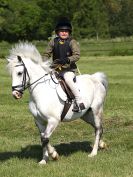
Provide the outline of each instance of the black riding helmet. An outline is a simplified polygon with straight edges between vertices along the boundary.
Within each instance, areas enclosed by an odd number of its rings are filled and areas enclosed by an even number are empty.
[[[72,30],[72,26],[68,19],[66,18],[61,18],[58,22],[55,27],[55,31],[56,33],[60,30],[68,30],[71,34]]]

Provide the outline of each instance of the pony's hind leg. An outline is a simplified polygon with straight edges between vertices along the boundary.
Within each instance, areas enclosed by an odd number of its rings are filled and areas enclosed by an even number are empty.
[[[93,148],[91,154],[89,154],[89,157],[93,157],[93,156],[97,155],[97,153],[101,137],[103,133],[102,122],[102,116],[103,110],[101,106],[98,110],[92,109],[93,117],[94,117],[94,121],[95,135],[95,140]]]
[[[100,144],[101,140],[102,132],[103,134],[102,121],[102,106],[101,108],[97,110],[93,109],[93,108],[88,110],[88,112],[86,112],[86,114],[81,118],[85,121],[93,126],[95,130],[95,138],[94,145],[92,151],[89,155],[89,157],[93,157],[93,156],[97,155],[98,148]],[[103,141],[102,142],[103,144]]]

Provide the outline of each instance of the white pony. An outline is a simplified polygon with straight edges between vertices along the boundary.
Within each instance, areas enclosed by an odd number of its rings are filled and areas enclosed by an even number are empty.
[[[33,115],[35,119],[36,124],[39,129],[42,143],[43,151],[43,155],[42,160],[38,163],[42,164],[46,164],[50,155],[54,159],[58,159],[58,154],[53,146],[50,146],[49,139],[55,129],[61,121],[61,114],[64,107],[64,102],[66,101],[66,97],[65,93],[61,89],[59,84],[54,74],[55,73],[51,74],[51,70],[49,66],[48,62],[42,62],[42,58],[35,46],[27,42],[17,44],[10,52],[9,56],[7,57],[9,70],[12,77],[12,92],[13,96],[17,99],[21,98],[23,91],[27,88],[29,89],[30,97],[29,106],[30,110]],[[81,112],[76,113],[72,111],[73,103],[63,120],[64,121],[71,121],[80,118],[94,127],[95,131],[95,140],[94,145],[92,151],[89,155],[91,157],[97,155],[98,147],[105,148],[105,143],[101,140],[102,132],[102,121],[103,105],[107,90],[108,83],[105,74],[100,72],[91,75],[87,74],[77,76],[77,84],[80,90],[80,93],[83,99],[86,109]]]

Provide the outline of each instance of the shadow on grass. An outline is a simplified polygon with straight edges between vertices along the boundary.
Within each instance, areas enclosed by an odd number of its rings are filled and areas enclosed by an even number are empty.
[[[60,155],[65,156],[67,156],[72,155],[70,154],[80,151],[85,152],[89,153],[87,152],[91,152],[92,148],[90,145],[91,143],[87,141],[83,141],[85,142],[74,142],[66,143],[62,143],[58,145],[56,145],[54,146],[57,151],[59,154]]]
[[[42,156],[42,147],[39,145],[29,145],[31,146],[27,146],[21,149],[21,151],[13,152],[4,152],[0,153],[0,161],[5,161],[11,158],[28,159],[36,159],[37,161],[41,160]],[[72,155],[74,153],[79,151],[86,152],[90,152],[92,149],[90,145],[90,142],[85,141],[83,142],[77,142],[63,143],[56,145],[54,145],[54,146],[57,151],[59,155],[66,156]]]

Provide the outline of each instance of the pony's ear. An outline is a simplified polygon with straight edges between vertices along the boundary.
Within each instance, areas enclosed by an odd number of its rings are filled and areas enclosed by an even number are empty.
[[[23,61],[22,60],[21,56],[17,56],[19,62]]]

